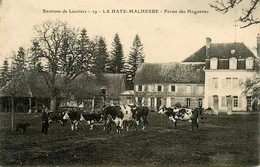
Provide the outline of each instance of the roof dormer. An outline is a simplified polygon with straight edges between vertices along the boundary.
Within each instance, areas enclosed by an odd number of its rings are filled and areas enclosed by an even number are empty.
[[[235,57],[231,57],[229,60],[229,69],[237,69],[237,58]]]
[[[210,69],[217,69],[218,65],[218,59],[215,57],[214,57],[210,59]]]
[[[254,65],[254,61],[253,57],[247,57],[246,60],[246,69],[253,69]]]

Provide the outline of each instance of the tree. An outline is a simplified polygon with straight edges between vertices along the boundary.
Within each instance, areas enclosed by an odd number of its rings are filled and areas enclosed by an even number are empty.
[[[133,82],[135,75],[136,72],[139,64],[144,63],[144,57],[143,48],[143,44],[141,42],[140,38],[137,33],[137,35],[135,37],[133,44],[133,45],[129,54],[128,62],[127,77],[130,82]]]
[[[24,82],[26,82],[24,72],[26,70],[25,59],[25,52],[24,48],[20,47],[17,53],[17,55],[14,51],[12,54],[12,58],[10,71],[8,72],[9,82],[7,82],[3,89],[4,94],[8,97],[9,96],[10,97],[11,107],[11,122],[12,132],[14,129],[14,121],[13,117],[15,110],[15,100],[17,96],[18,92],[20,92],[20,94],[25,94],[26,87],[29,86]]]
[[[0,88],[1,88],[7,84],[10,79],[10,73],[9,64],[7,60],[4,60],[3,65],[1,69],[0,78]]]
[[[56,106],[56,100],[61,90],[61,86],[65,87],[78,76],[90,68],[90,62],[92,58],[92,53],[89,49],[89,42],[87,34],[85,29],[82,30],[80,34],[78,30],[70,28],[66,22],[56,21],[48,21],[41,24],[35,26],[34,29],[36,34],[31,51],[34,51],[32,57],[35,62],[32,64],[37,64],[38,71],[42,74],[47,85],[51,93],[51,101],[50,106],[51,110],[55,110]]]
[[[105,39],[103,37],[99,37],[98,41],[97,39],[97,44],[95,58],[95,73],[102,73],[106,72],[106,65],[108,62],[108,57],[109,55],[107,50],[107,46],[105,42]]]
[[[108,67],[108,72],[113,73],[122,73],[124,70],[124,62],[123,49],[122,45],[120,41],[119,35],[116,32],[114,39],[114,41],[112,43],[112,49],[109,59],[110,64],[109,62]]]
[[[244,6],[249,6],[249,8],[242,8],[242,12],[240,17],[239,15],[238,21],[239,21],[245,24],[240,28],[245,28],[252,25],[260,23],[259,17],[259,13],[256,12],[260,1],[258,0],[249,0],[251,1],[243,0],[220,0],[222,1],[218,0],[213,4],[208,4],[211,6],[209,7],[215,8],[215,10],[224,14],[228,12],[232,9],[239,5],[242,6],[242,3],[248,3]]]

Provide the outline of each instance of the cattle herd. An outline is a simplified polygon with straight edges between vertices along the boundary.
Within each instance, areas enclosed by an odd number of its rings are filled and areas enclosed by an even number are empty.
[[[68,120],[71,124],[71,130],[77,130],[80,121],[86,121],[90,126],[90,130],[93,130],[94,124],[101,124],[105,127],[103,129],[109,132],[112,128],[112,125],[115,125],[117,133],[120,133],[125,127],[128,132],[131,126],[136,128],[142,124],[142,130],[146,128],[148,124],[148,116],[149,112],[154,112],[153,110],[149,110],[149,108],[145,106],[125,105],[119,105],[117,106],[111,105],[107,106],[102,106],[102,113],[87,113],[76,111],[62,111],[54,112],[50,113],[49,118],[49,123],[55,122],[59,122],[63,126]],[[195,126],[198,130],[198,117],[200,112],[200,108],[192,109],[186,108],[168,107],[162,106],[156,111],[160,114],[165,114],[169,119],[169,120],[173,122],[176,128],[178,120],[187,121],[191,122],[192,126],[191,130],[194,130]]]

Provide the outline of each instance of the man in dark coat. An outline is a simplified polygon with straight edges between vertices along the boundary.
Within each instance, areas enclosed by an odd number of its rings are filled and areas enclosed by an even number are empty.
[[[47,108],[46,107],[42,114],[42,133],[44,133],[46,135],[48,131],[49,123],[49,113]]]

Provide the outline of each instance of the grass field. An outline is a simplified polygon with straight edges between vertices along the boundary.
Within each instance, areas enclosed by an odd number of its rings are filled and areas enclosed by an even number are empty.
[[[172,124],[164,115],[162,118],[163,126],[161,130],[161,116],[156,113],[149,113],[149,126],[144,130],[131,128],[129,132],[124,131],[122,134],[115,134],[115,127],[112,127],[112,133],[107,133],[102,130],[103,126],[94,126],[94,130],[91,132],[85,122],[79,125],[78,131],[70,131],[70,125],[69,121],[63,129],[60,124],[51,124],[48,135],[41,134],[41,114],[26,114],[18,113],[14,115],[15,120],[15,124],[28,122],[31,123],[26,133],[18,132],[11,132],[10,113],[0,113],[1,128],[0,159],[0,166],[19,166],[23,165],[38,166],[61,165],[59,166],[98,165],[141,165],[156,166],[169,165],[173,166],[178,165],[203,165],[207,166],[212,165],[216,166],[223,165],[245,165],[254,166],[259,165],[259,114],[243,115],[204,115],[200,116],[199,129],[196,133],[189,131],[191,125],[187,122],[178,122],[177,129],[173,128]],[[201,119],[202,116],[207,119]]]

